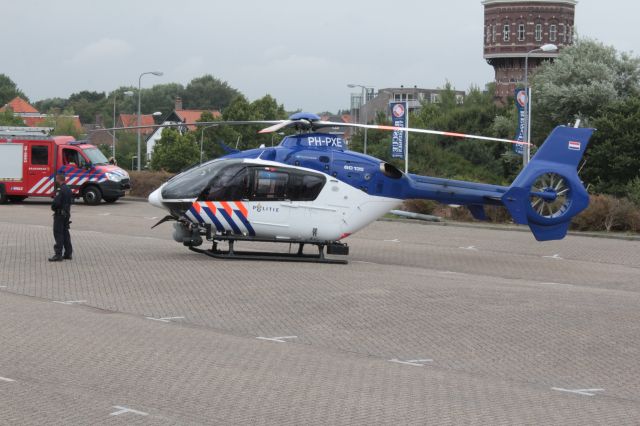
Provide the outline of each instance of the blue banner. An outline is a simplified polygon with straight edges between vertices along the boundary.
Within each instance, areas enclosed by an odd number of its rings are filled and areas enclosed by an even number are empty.
[[[525,107],[527,100],[526,90],[515,88],[515,101],[518,113],[518,127],[516,135],[515,140],[520,141],[525,141],[525,134],[524,136],[525,129]],[[514,144],[513,147],[515,153],[523,156],[524,150],[524,145]]]
[[[395,127],[407,127],[408,110],[406,102],[397,102],[393,103],[390,103],[391,113],[391,118],[392,120],[391,125]],[[391,154],[393,158],[405,158],[406,132],[404,131],[395,130],[392,135]]]

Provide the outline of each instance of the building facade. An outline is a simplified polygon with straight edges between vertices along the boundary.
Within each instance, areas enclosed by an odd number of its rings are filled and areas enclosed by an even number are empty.
[[[390,103],[397,102],[406,102],[410,112],[420,109],[423,103],[439,103],[442,89],[429,89],[414,87],[402,87],[397,88],[386,88],[380,89],[375,93],[372,89],[367,95],[367,102],[363,105],[358,104],[353,115],[356,123],[373,123],[377,116],[377,114],[382,112],[387,118],[391,117]],[[457,103],[464,103],[465,91],[454,91]],[[354,107],[353,98],[357,96],[359,101],[362,97],[352,93],[352,108]]]
[[[525,59],[527,53],[545,44],[555,44],[559,49],[572,43],[574,34],[574,23],[576,0],[484,0],[484,59],[495,69],[496,97],[502,99],[513,98],[514,89],[524,81]],[[543,61],[557,57],[558,51],[546,53],[537,52],[529,54],[528,67],[529,75]]]

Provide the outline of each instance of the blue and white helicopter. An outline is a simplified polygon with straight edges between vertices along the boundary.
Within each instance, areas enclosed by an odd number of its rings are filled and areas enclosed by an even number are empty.
[[[324,249],[330,255],[347,255],[349,250],[343,240],[395,208],[405,199],[425,199],[468,207],[475,218],[485,219],[484,205],[502,205],[508,210],[516,223],[528,225],[538,241],[561,239],[565,236],[572,218],[588,206],[589,197],[576,171],[594,129],[561,126],[554,129],[532,159],[510,186],[503,186],[445,179],[404,173],[394,166],[374,157],[348,150],[343,138],[325,130],[340,127],[353,127],[388,130],[395,130],[516,143],[510,140],[419,129],[322,121],[316,114],[296,113],[287,120],[271,121],[195,123],[209,125],[270,124],[259,133],[275,132],[286,127],[297,128],[297,134],[286,136],[278,146],[236,151],[178,174],[149,195],[149,203],[170,213],[157,224],[170,220],[174,221],[174,239],[194,251],[218,258],[235,259],[263,259],[341,263],[347,261],[325,257]],[[272,253],[237,251],[234,244],[239,241],[282,242],[297,245],[295,253]],[[304,254],[304,245],[317,246],[318,253]],[[212,249],[199,249],[205,240],[212,243]],[[223,251],[218,245],[226,241],[229,247]]]

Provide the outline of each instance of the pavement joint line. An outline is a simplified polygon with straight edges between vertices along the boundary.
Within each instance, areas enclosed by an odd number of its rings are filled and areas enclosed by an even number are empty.
[[[548,258],[558,260],[564,260],[560,255],[556,253],[557,254],[555,254],[551,256],[547,255],[548,256],[543,256],[543,258]]]
[[[15,382],[15,380],[13,379],[8,378],[4,377],[0,377],[0,381],[9,382]]]
[[[605,389],[598,388],[586,389],[569,389],[553,387],[550,389],[557,391],[564,392],[573,393],[586,396],[593,396],[597,395],[593,392],[604,392]]]
[[[161,322],[168,323],[175,319],[185,319],[185,317],[183,316],[177,316],[173,317],[164,317],[160,318],[148,317],[144,317],[147,319]]]
[[[148,415],[148,413],[122,406],[112,406],[112,407],[117,409],[120,411],[113,412],[108,415],[113,416],[117,416],[126,413],[131,413],[146,416]]]
[[[467,247],[459,247],[459,249],[469,250],[474,251],[478,251],[478,250],[475,246],[471,245]]]
[[[400,243],[398,242],[400,242],[399,239],[395,238],[397,239],[388,240],[384,240],[384,242]]]
[[[54,303],[62,304],[66,305],[70,305],[83,303],[87,303],[87,301],[85,300],[73,300],[69,301],[51,301]]]
[[[415,366],[421,367],[425,365],[424,363],[427,362],[431,362],[434,360],[430,359],[421,359],[409,360],[403,361],[396,358],[387,361],[401,364]]]
[[[296,336],[289,336],[273,337],[271,338],[267,337],[263,337],[259,336],[261,337],[256,337],[256,339],[271,341],[277,342],[280,343],[286,343],[286,340],[282,340],[285,339],[294,339],[298,337]]]

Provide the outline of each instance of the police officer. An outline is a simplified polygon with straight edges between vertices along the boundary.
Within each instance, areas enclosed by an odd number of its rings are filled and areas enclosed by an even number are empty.
[[[53,262],[65,259],[72,260],[72,247],[69,230],[70,224],[70,208],[73,200],[73,196],[71,191],[65,182],[65,175],[62,173],[56,173],[56,181],[57,191],[52,203],[51,208],[54,212],[53,231],[55,242],[54,248],[55,252],[54,256],[50,257],[48,260]]]

